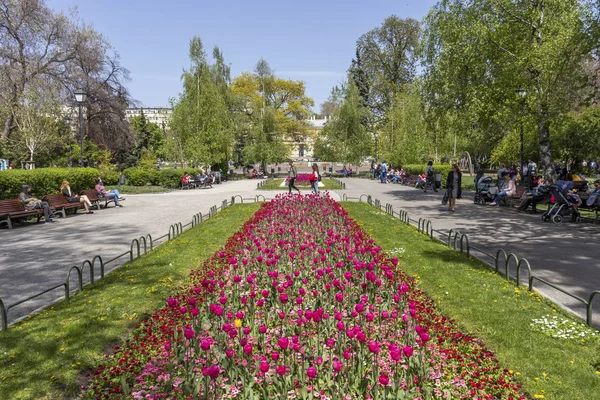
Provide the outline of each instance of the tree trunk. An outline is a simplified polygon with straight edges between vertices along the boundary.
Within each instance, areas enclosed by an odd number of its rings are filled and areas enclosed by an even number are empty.
[[[4,142],[8,141],[12,128],[14,121],[14,115],[10,112],[5,122],[4,128],[2,133],[1,140]]]
[[[549,121],[544,112],[538,122],[539,136],[539,151],[540,173],[541,171],[546,179],[551,178],[554,172],[552,155],[550,137],[550,132]]]

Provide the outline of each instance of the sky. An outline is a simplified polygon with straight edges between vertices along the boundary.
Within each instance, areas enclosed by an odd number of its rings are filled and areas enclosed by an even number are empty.
[[[120,56],[122,65],[130,71],[131,80],[127,85],[133,98],[145,107],[168,107],[170,98],[177,97],[181,90],[180,75],[189,66],[188,49],[190,39],[196,35],[200,37],[209,56],[215,45],[220,47],[227,63],[231,65],[232,77],[252,70],[261,57],[265,58],[278,77],[305,81],[307,95],[315,100],[315,113],[329,95],[331,88],[344,80],[354,54],[357,39],[363,34],[380,25],[386,17],[394,14],[401,18],[422,19],[438,0],[421,0],[321,1],[307,0],[301,1],[173,0],[46,0],[51,9],[65,12],[76,6],[80,19],[106,37]]]

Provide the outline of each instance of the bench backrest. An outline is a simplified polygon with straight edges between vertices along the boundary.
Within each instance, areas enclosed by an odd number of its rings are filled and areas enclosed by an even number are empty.
[[[55,206],[68,205],[70,204],[62,194],[49,194],[44,197],[45,200],[49,202],[51,206]]]
[[[5,214],[11,212],[21,212],[26,211],[23,204],[22,203],[19,199],[10,199],[6,200],[0,200],[0,213]]]
[[[83,190],[81,193],[81,195],[86,195],[89,199],[92,202],[102,199],[100,198],[99,198],[97,193],[95,189],[89,189],[87,190]]]

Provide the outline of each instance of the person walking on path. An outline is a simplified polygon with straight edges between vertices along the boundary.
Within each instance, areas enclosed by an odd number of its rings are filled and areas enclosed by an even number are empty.
[[[318,185],[320,180],[320,176],[318,167],[316,163],[315,162],[312,166],[312,171],[314,172],[310,175],[309,180],[310,181],[313,192],[318,195],[319,193]]]
[[[288,176],[288,186],[289,192],[287,193],[291,194],[292,188],[295,189],[300,195],[301,191],[295,186],[295,180],[297,176],[297,170],[295,166],[293,165],[293,161],[289,159]]]
[[[426,171],[425,176],[426,174],[426,180],[424,188],[424,193],[427,193],[427,187],[429,186],[432,188],[434,192],[438,191],[436,187],[435,176],[435,170],[433,167],[433,162],[429,161],[427,165]]]
[[[385,160],[381,165],[381,171],[380,173],[381,183],[387,183],[387,164]]]
[[[456,198],[460,199],[461,197],[462,174],[461,174],[459,166],[455,163],[454,163],[451,170],[448,174],[446,182],[446,187],[448,195],[448,210],[454,212],[455,212],[455,208]]]

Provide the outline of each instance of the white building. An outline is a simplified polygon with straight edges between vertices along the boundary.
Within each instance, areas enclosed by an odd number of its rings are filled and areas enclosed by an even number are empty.
[[[172,112],[172,108],[158,107],[148,107],[150,108],[138,107],[140,108],[134,107],[136,108],[127,108],[125,117],[129,122],[133,117],[141,115],[142,111],[146,119],[150,122],[156,123],[158,125],[162,128],[164,124],[165,129],[168,127],[168,123]]]

